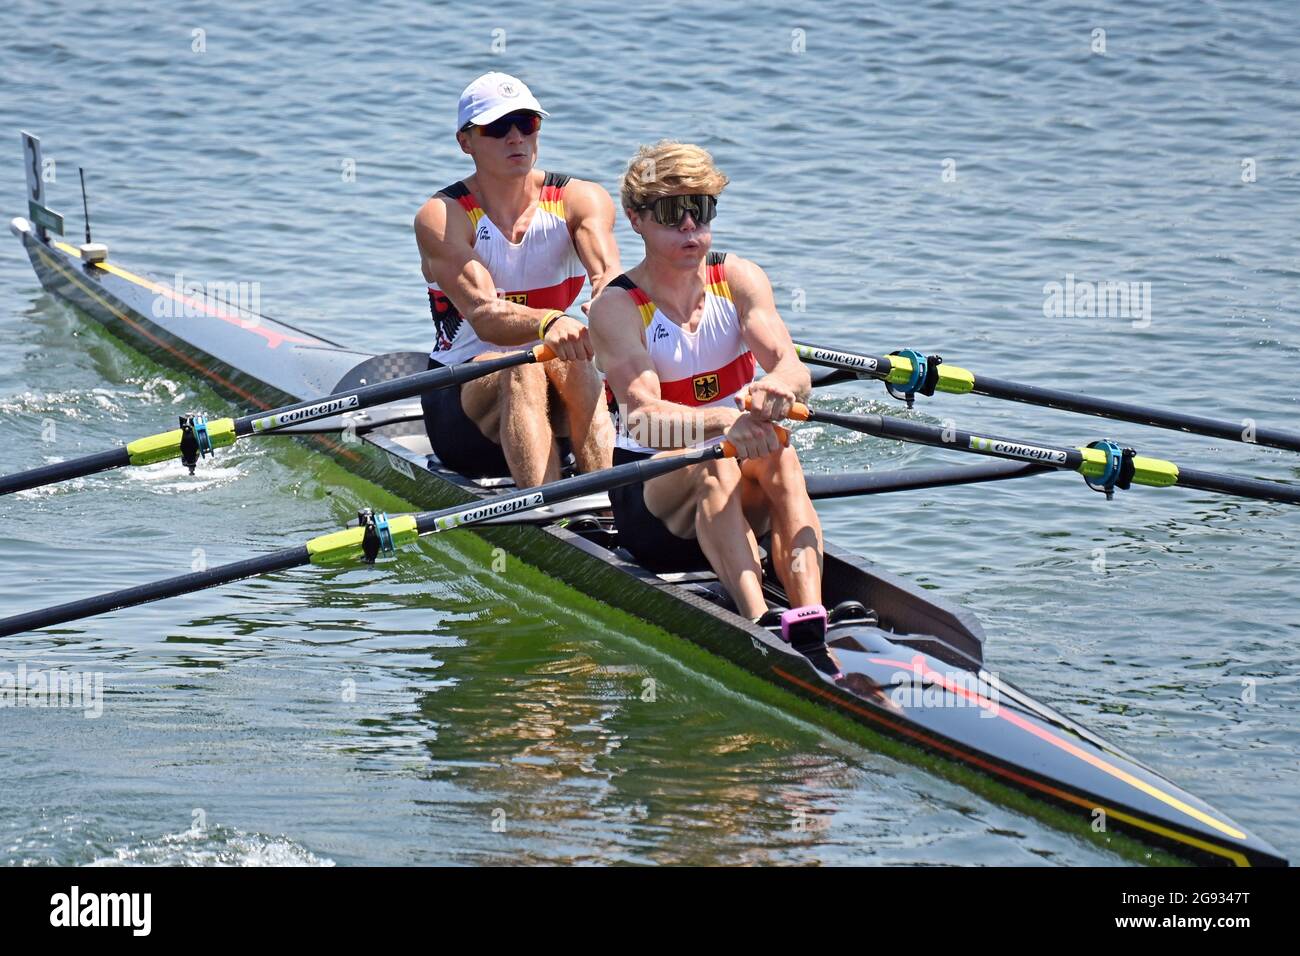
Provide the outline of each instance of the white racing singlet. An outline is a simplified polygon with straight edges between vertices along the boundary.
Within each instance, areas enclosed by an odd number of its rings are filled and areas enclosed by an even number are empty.
[[[566,310],[574,303],[586,280],[586,272],[572,242],[566,219],[564,193],[571,176],[546,172],[537,209],[521,242],[513,244],[493,223],[462,181],[440,190],[439,194],[455,200],[466,212],[475,231],[474,251],[484,262],[497,287],[498,296],[533,308]],[[435,282],[427,286],[437,339],[429,357],[445,365],[468,361],[485,352],[508,352],[531,348],[536,342],[514,345],[500,345],[482,340]]]
[[[639,309],[644,326],[646,347],[660,383],[661,397],[665,400],[693,408],[732,405],[732,396],[754,380],[756,362],[741,333],[739,318],[726,278],[724,253],[710,252],[706,260],[705,299],[703,314],[695,331],[688,332],[657,309],[646,293],[624,273],[609,284],[626,290]],[[628,433],[611,390],[606,383],[606,395],[616,428],[616,447],[646,454],[658,450],[636,442]]]

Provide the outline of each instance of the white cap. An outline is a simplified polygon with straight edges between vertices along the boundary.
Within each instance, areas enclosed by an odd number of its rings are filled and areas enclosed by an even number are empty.
[[[461,95],[458,108],[457,131],[467,124],[485,125],[510,113],[521,110],[532,110],[544,116],[549,115],[541,106],[526,85],[517,78],[501,72],[490,72],[479,77],[467,86]]]

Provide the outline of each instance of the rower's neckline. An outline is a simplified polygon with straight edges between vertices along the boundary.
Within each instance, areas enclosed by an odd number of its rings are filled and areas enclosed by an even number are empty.
[[[465,187],[483,213],[483,218],[495,228],[505,243],[513,249],[517,249],[522,246],[540,210],[541,204],[541,193],[540,189],[537,198],[532,204],[532,210],[522,236],[518,242],[513,241],[489,213],[479,194],[466,183]],[[541,189],[545,189],[546,181],[546,171],[540,171],[542,175],[542,185]]]

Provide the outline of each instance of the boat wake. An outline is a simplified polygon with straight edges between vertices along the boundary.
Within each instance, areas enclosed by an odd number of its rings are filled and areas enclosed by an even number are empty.
[[[151,866],[330,867],[335,865],[334,861],[317,855],[287,837],[250,833],[227,827],[214,827],[203,829],[192,829],[150,840],[135,846],[119,847],[109,856],[96,859],[89,866]]]

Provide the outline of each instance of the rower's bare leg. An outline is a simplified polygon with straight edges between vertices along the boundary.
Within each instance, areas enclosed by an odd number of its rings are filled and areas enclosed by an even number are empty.
[[[499,443],[500,420],[500,406],[499,401],[501,372],[497,372],[484,377],[465,383],[461,387],[461,406],[466,415],[479,429],[482,434],[494,442]],[[486,356],[481,356],[474,361],[480,360]]]
[[[790,608],[823,603],[822,582],[823,541],[819,519],[807,495],[803,473],[794,450],[787,447],[771,456],[741,463],[745,477],[742,487],[742,498],[752,526],[758,531],[770,529],[771,556],[774,569],[784,588]],[[838,657],[831,648],[825,650],[835,670],[842,669]],[[809,656],[816,667],[822,668],[815,656]]]
[[[695,528],[700,547],[724,586],[735,602],[740,615],[756,620],[768,609],[762,591],[762,571],[758,543],[744,512],[740,492],[742,478],[740,469],[734,460],[719,460],[702,466],[703,474],[698,482]]]
[[[551,361],[542,366],[557,393],[565,411],[578,472],[586,473],[611,467],[614,438],[613,426],[605,403],[603,385],[593,363]]]
[[[819,518],[808,496],[802,468],[794,449],[786,447],[774,455],[758,460],[745,461],[742,465],[750,501],[755,484],[761,495],[763,509],[770,524],[771,555],[773,566],[787,593],[791,607],[822,603],[823,538]]]
[[[547,411],[547,377],[538,365],[525,365],[514,369],[504,370],[466,384],[461,389],[462,406],[468,416],[487,437],[500,444],[516,485],[522,488],[534,486],[560,478],[560,461]],[[496,353],[490,353],[478,359],[490,357]]]
[[[561,464],[548,413],[548,379],[541,365],[529,364],[500,372],[500,443],[516,484],[520,488],[534,487],[543,483],[558,480],[561,473]]]
[[[677,537],[695,539],[742,615],[756,620],[767,610],[763,596],[760,556],[757,541],[746,517],[739,492],[742,481],[740,469],[734,460],[727,459],[698,464],[647,483],[644,493],[647,507]]]

